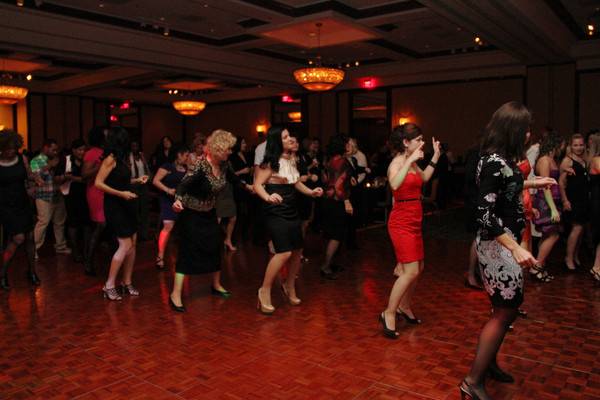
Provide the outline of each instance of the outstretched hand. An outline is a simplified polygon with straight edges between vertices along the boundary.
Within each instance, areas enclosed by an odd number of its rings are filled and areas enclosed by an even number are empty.
[[[440,141],[438,141],[434,138],[436,137],[432,137],[432,145],[434,152],[435,155],[439,155],[441,152],[441,146]]]

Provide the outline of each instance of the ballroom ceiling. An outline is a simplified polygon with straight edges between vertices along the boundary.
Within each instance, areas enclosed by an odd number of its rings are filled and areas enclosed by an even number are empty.
[[[580,44],[597,48],[599,40],[587,34],[589,19],[600,7],[600,0],[484,0],[474,3],[468,0],[347,0],[343,1],[279,0],[85,0],[0,0],[0,69],[7,71],[18,67],[35,76],[30,85],[34,91],[129,99],[152,102],[167,102],[171,98],[165,85],[186,82],[201,88],[201,95],[212,101],[223,101],[272,95],[278,93],[301,90],[293,82],[292,71],[321,55],[322,63],[347,69],[348,78],[343,87],[354,87],[361,74],[381,71],[382,81],[404,69],[439,64],[440,69],[469,61],[475,64],[494,57],[508,63],[524,65],[575,62]],[[473,40],[477,36],[483,39],[479,45]]]

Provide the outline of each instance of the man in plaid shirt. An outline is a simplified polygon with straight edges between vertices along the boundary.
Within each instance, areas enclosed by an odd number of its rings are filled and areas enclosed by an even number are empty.
[[[59,162],[57,142],[53,139],[45,139],[40,154],[31,160],[30,164],[32,173],[38,178],[39,183],[44,183],[36,185],[34,195],[37,213],[37,222],[34,229],[34,237],[36,248],[36,259],[37,257],[37,250],[43,245],[48,225],[52,220],[55,239],[55,249],[56,253],[65,254],[70,254],[72,250],[66,246],[65,233],[66,209],[63,196],[59,189],[61,184],[67,179],[63,176],[55,176],[55,170]]]

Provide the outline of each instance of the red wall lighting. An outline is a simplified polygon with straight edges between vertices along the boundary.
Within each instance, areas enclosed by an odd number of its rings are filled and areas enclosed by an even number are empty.
[[[364,78],[361,78],[360,82],[360,86],[365,89],[372,89],[376,88],[378,83],[376,79],[372,77],[368,77]]]
[[[110,117],[110,121],[112,122],[116,122],[118,121],[118,117],[114,115],[111,115]]]
[[[285,103],[290,103],[294,102],[294,100],[291,96],[287,95],[283,95],[281,98],[281,101]]]

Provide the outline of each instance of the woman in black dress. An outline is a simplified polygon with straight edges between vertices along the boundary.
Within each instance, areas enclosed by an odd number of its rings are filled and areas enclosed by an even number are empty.
[[[247,238],[248,231],[250,220],[252,216],[250,211],[252,201],[253,201],[250,189],[252,184],[252,162],[247,155],[247,144],[244,138],[238,137],[229,160],[230,165],[233,172],[240,180],[241,185],[234,186],[234,196],[237,212],[237,228],[243,239]],[[233,227],[229,228],[230,220],[227,228],[233,232]],[[247,189],[242,188],[243,185],[247,185]]]
[[[29,162],[24,155],[19,154],[19,150],[23,145],[23,139],[17,132],[10,130],[1,130],[0,135],[0,224],[4,233],[6,246],[0,256],[2,264],[0,276],[0,286],[6,290],[10,289],[7,274],[10,263],[18,247],[23,244],[27,256],[28,272],[28,278],[33,285],[39,285],[41,282],[36,274],[34,257],[35,247],[33,236],[33,215],[30,198],[27,193],[26,182],[34,179],[29,168]]]
[[[221,285],[221,249],[223,245],[222,232],[218,224],[215,207],[216,198],[228,182],[236,179],[228,174],[227,161],[236,138],[229,132],[222,130],[216,130],[208,137],[205,148],[205,155],[198,158],[194,165],[190,166],[188,173],[177,188],[173,209],[180,213],[177,219],[176,227],[179,238],[179,249],[173,289],[170,295],[169,303],[173,310],[179,312],[184,312],[185,308],[182,302],[182,291],[185,275],[212,274],[211,294],[226,298],[232,295]]]
[[[175,154],[173,150],[173,140],[168,136],[163,136],[160,141],[150,158],[150,166],[152,173],[156,173],[159,168],[166,163],[173,162],[175,158]]]
[[[187,171],[188,160],[190,152],[186,147],[180,147],[175,150],[176,156],[174,163],[167,163],[161,166],[156,173],[153,179],[153,185],[160,190],[159,200],[160,206],[160,216],[162,223],[162,228],[159,234],[158,241],[158,253],[156,259],[156,267],[161,270],[165,268],[164,257],[164,253],[173,227],[177,218],[177,214],[172,210],[172,205],[176,191],[176,189],[183,179]]]
[[[481,156],[477,169],[476,177],[479,188],[476,214],[479,227],[477,238],[477,253],[483,282],[492,304],[493,311],[489,320],[482,329],[475,358],[469,373],[460,385],[460,391],[463,399],[468,395],[471,399],[490,400],[485,390],[484,381],[487,374],[493,379],[503,382],[514,382],[512,376],[498,368],[496,357],[507,330],[518,314],[518,308],[523,300],[524,281],[521,268],[535,265],[536,259],[519,244],[525,221],[521,196],[523,188],[533,187],[537,188],[550,186],[557,183],[553,178],[547,177],[525,181],[516,163],[522,158],[531,123],[531,113],[519,102],[509,102],[500,107],[493,115],[485,130],[481,148]]]
[[[264,159],[255,176],[254,191],[265,202],[264,211],[267,229],[272,240],[275,253],[268,263],[262,285],[258,292],[257,309],[264,314],[272,314],[275,310],[271,301],[271,288],[281,269],[289,260],[288,277],[282,284],[282,291],[292,305],[299,305],[302,301],[296,296],[295,280],[300,268],[300,260],[303,243],[300,219],[298,217],[297,207],[295,199],[297,190],[308,196],[317,197],[322,195],[322,188],[309,189],[299,180],[300,176],[292,152],[294,148],[294,140],[287,130],[281,127],[271,127],[267,134],[267,141]]]
[[[60,187],[65,198],[65,202],[67,213],[67,231],[73,252],[73,258],[75,262],[83,262],[85,250],[88,246],[91,235],[91,221],[89,217],[89,210],[86,195],[87,185],[82,176],[83,159],[86,148],[85,142],[81,139],[75,139],[71,145],[71,155],[67,156],[64,174],[70,179]]]
[[[118,240],[118,248],[114,254],[111,261],[108,278],[102,290],[105,297],[111,300],[121,300],[122,298],[116,288],[116,278],[123,265],[122,290],[123,294],[128,294],[132,296],[138,296],[139,292],[132,284],[132,275],[136,252],[137,227],[136,204],[137,195],[132,192],[132,183],[145,183],[148,178],[147,174],[132,180],[127,158],[129,151],[129,136],[126,130],[120,127],[109,128],[106,140],[103,160],[95,180],[95,186],[104,192],[104,209],[107,225],[116,236]]]
[[[589,220],[589,186],[588,167],[585,158],[586,148],[583,135],[579,134],[575,134],[571,136],[569,144],[569,152],[565,158],[561,161],[559,183],[564,215],[564,221],[571,225],[571,229],[567,241],[565,260],[565,266],[568,271],[575,271],[580,267],[579,252],[584,226]]]
[[[600,133],[596,133],[591,135],[590,136],[588,142],[590,143],[589,150],[589,156],[590,160],[589,165],[591,202],[591,224],[593,237],[593,241],[595,246],[595,255],[593,267],[589,270],[595,280],[600,282]]]

